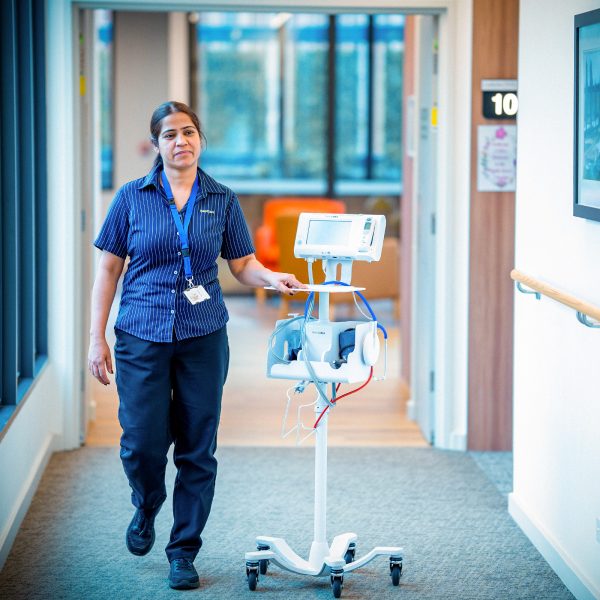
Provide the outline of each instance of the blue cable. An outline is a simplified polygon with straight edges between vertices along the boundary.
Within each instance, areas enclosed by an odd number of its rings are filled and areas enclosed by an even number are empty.
[[[374,321],[377,321],[377,318],[375,314],[363,294],[359,291],[354,291],[361,299],[365,305]],[[305,303],[305,307],[304,316],[306,320],[308,313],[308,308],[315,294],[315,293],[311,291]],[[338,281],[327,281],[320,285],[332,285],[336,284],[350,287],[350,284],[344,282]],[[384,338],[385,339],[389,338],[387,332],[383,325],[377,322],[377,328],[383,332]]]

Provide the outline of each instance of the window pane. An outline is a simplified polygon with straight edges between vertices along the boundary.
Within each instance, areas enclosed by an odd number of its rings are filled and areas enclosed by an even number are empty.
[[[374,34],[375,38],[373,64],[374,75],[373,98],[374,105],[373,116],[373,178],[385,180],[397,180],[401,179],[402,151],[401,145],[402,135],[402,95],[404,40],[404,15],[376,15],[374,19]]]
[[[33,7],[34,86],[33,100],[34,104],[34,129],[36,133],[35,154],[35,296],[35,350],[36,368],[40,367],[47,353],[48,296],[47,283],[48,240],[47,215],[47,177],[46,160],[47,152],[46,125],[46,108],[45,49],[45,5],[44,0],[34,0]]]
[[[328,17],[324,15],[295,15],[288,20],[285,28],[286,42],[285,46],[284,71],[284,138],[284,177],[320,179],[324,180],[326,167],[327,72],[328,58]]]
[[[0,88],[0,119],[3,135],[0,139],[0,153],[2,160],[0,183],[0,281],[2,288],[0,303],[0,428],[1,430],[36,375],[35,358],[38,328],[46,330],[47,301],[45,277],[45,263],[38,263],[38,257],[47,255],[46,240],[46,143],[45,106],[44,52],[45,48],[44,23],[44,0],[25,0],[21,2],[12,1],[4,4],[3,18],[0,24],[0,75],[3,84]],[[46,352],[46,338],[44,334],[40,350]],[[39,276],[44,278],[43,289],[38,288]]]
[[[339,15],[336,20],[336,177],[344,179],[364,179],[367,174],[366,166],[368,155],[368,82],[369,78],[368,15]]]
[[[280,192],[319,193],[327,183],[329,52],[329,15],[273,13],[208,13],[195,13],[195,103],[209,142],[200,162],[212,175],[232,184],[242,191],[265,185]],[[401,107],[404,16],[345,14],[335,16],[336,29],[335,62],[336,66],[335,131],[335,180],[355,194],[359,181],[370,186],[378,182],[401,184]]]
[[[35,291],[31,281],[35,273],[35,249],[36,239],[34,226],[35,218],[34,183],[35,139],[33,126],[35,117],[32,99],[34,94],[33,77],[34,68],[33,45],[32,7],[30,2],[19,2],[17,6],[18,34],[18,99],[19,109],[18,124],[21,146],[19,150],[19,194],[17,223],[18,231],[17,292],[18,296],[17,309],[18,316],[17,357],[17,382],[34,376],[35,306]]]
[[[198,107],[202,123],[207,132],[208,146],[202,157],[202,164],[213,176],[262,178],[278,176],[281,169],[280,158],[279,122],[280,118],[279,45],[277,29],[272,26],[273,14],[202,13],[196,27],[199,73]]]
[[[0,195],[2,218],[2,230],[0,234],[1,256],[2,262],[0,273],[2,280],[2,314],[0,314],[2,334],[2,363],[0,367],[2,389],[0,393],[2,404],[13,405],[17,402],[16,387],[19,367],[18,362],[18,327],[19,323],[18,302],[19,283],[18,278],[18,207],[17,200],[20,196],[19,181],[19,149],[16,144],[20,138],[18,125],[19,121],[18,74],[18,42],[19,34],[16,7],[16,2],[3,3],[3,16],[0,26],[0,72],[2,84],[0,88],[0,103],[2,135],[0,139],[0,156],[2,156],[2,177],[0,181]]]

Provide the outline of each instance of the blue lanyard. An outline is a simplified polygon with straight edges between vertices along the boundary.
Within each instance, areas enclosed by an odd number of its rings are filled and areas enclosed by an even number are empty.
[[[161,173],[162,182],[169,204],[174,221],[178,231],[181,244],[181,251],[183,258],[185,276],[188,282],[189,286],[193,286],[193,274],[191,264],[188,238],[187,233],[196,202],[196,197],[199,185],[198,178],[196,176],[186,207],[184,222],[182,223],[181,218],[177,209],[172,191],[164,170]]]

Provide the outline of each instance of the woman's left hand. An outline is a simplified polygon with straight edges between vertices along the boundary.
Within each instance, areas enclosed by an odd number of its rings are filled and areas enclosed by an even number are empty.
[[[292,296],[296,293],[292,288],[306,288],[307,286],[299,281],[293,274],[276,272],[268,272],[265,276],[266,283],[274,288],[280,293]]]

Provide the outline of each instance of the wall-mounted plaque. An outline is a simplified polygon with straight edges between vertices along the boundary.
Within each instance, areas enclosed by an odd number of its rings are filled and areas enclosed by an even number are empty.
[[[479,125],[478,130],[477,183],[477,191],[510,192],[515,191],[516,181],[516,125]]]
[[[482,80],[481,84],[483,97],[482,107],[483,115],[486,119],[516,119],[518,109],[517,80],[513,79],[494,79],[492,80]]]

